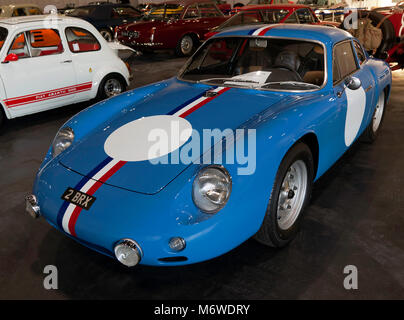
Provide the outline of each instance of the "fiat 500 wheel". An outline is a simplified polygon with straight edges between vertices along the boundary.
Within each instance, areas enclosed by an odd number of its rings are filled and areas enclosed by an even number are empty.
[[[112,97],[117,95],[125,91],[125,85],[122,79],[121,79],[117,76],[112,75],[105,78],[100,85],[98,92],[97,98],[100,100]]]
[[[287,153],[282,161],[277,173],[269,202],[262,226],[255,236],[256,240],[266,245],[274,247],[282,247],[286,245],[293,239],[297,232],[301,218],[305,208],[309,201],[312,188],[312,183],[314,176],[314,165],[312,153],[307,145],[303,143],[298,143]]]

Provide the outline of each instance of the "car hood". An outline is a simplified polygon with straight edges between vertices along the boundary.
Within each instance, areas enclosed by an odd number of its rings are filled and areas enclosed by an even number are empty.
[[[94,169],[109,159],[111,155],[114,160],[127,159],[127,154],[137,155],[143,152],[144,132],[150,129],[143,127],[138,131],[128,131],[129,136],[122,137],[116,134],[131,126],[135,120],[151,119],[146,117],[161,115],[171,115],[186,109],[197,99],[204,98],[205,92],[217,88],[205,85],[183,82],[172,78],[164,88],[150,95],[106,121],[93,131],[75,143],[60,156],[60,163],[66,167],[85,176],[96,178]],[[234,87],[221,89],[220,93],[213,97],[207,98],[208,101],[196,110],[189,109],[185,119],[202,138],[203,129],[230,129],[235,130],[259,113],[265,110],[281,100],[284,95]],[[180,161],[176,164],[171,163],[167,164],[162,163],[156,164],[148,160],[130,158],[123,166],[108,179],[107,184],[146,194],[153,194],[159,192],[190,164]],[[211,147],[203,147],[201,140],[199,151],[192,154],[192,161],[199,159],[201,154]],[[114,108],[114,99],[107,102]],[[180,154],[185,144],[177,148]]]
[[[160,26],[166,24],[166,22],[161,20],[151,20],[147,21],[143,20],[139,20],[134,22],[126,24],[122,26],[121,25],[121,30],[133,30],[137,31],[146,30],[150,30],[151,28]]]

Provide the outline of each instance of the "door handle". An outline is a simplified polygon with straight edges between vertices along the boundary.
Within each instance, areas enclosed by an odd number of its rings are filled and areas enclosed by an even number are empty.
[[[61,61],[60,63],[72,63],[72,60],[63,60],[65,61]]]
[[[366,92],[370,91],[373,87],[374,86],[370,85],[365,89],[365,93]]]

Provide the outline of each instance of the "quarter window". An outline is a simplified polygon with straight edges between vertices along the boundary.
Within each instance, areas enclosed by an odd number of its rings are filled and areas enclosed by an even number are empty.
[[[70,51],[74,53],[81,53],[85,52],[98,51],[101,47],[98,41],[93,34],[86,30],[82,28],[72,27],[68,27],[65,32],[69,47]]]
[[[198,18],[199,16],[198,8],[197,8],[196,4],[189,6],[185,14],[184,19],[187,19]]]
[[[8,54],[13,53],[17,55],[19,59],[28,58],[30,57],[30,55],[26,40],[26,37],[24,32],[22,32],[17,35],[14,39],[12,44],[9,50]]]
[[[354,41],[354,46],[360,63],[362,66],[362,63],[366,61],[366,56],[360,44],[356,41]]]
[[[333,52],[333,80],[334,84],[338,82],[354,72],[358,69],[353,51],[352,46],[350,41],[347,41],[340,43],[335,46]]]

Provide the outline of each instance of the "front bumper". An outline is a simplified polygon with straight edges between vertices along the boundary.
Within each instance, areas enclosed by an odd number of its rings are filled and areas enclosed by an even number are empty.
[[[53,226],[75,240],[92,249],[115,258],[114,249],[115,245],[123,239],[132,239],[138,243],[142,251],[142,258],[140,264],[151,265],[181,265],[195,263],[213,258],[229,251],[252,236],[258,229],[254,226],[250,226],[240,219],[234,219],[235,213],[226,214],[225,209],[206,220],[188,224],[180,223],[178,217],[178,206],[173,199],[179,191],[165,189],[154,195],[146,195],[103,184],[95,194],[96,200],[88,211],[84,210],[78,217],[75,228],[76,236],[70,235],[57,220],[64,203],[61,196],[68,187],[73,187],[84,177],[79,174],[69,170],[58,163],[53,163],[44,169],[36,180],[34,186],[34,193],[42,216]],[[175,237],[181,237],[186,243],[186,247],[180,251],[176,251],[170,248],[170,240]],[[178,186],[184,183],[179,176]],[[243,216],[245,211],[241,208]],[[179,201],[184,201],[180,196]]]

